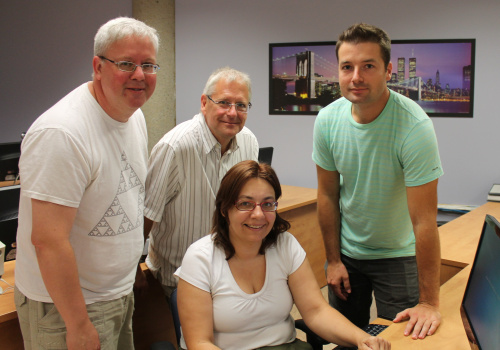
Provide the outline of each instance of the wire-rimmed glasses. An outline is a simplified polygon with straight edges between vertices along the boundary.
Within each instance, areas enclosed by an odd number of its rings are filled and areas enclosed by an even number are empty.
[[[234,204],[237,210],[242,211],[252,211],[258,206],[260,206],[262,211],[265,212],[272,212],[276,211],[278,206],[278,202],[272,201],[264,201],[260,203],[257,203],[253,201],[247,200],[239,200],[234,203]]]
[[[229,110],[234,106],[236,111],[242,113],[247,113],[250,108],[251,108],[252,105],[249,101],[248,105],[244,103],[238,102],[233,104],[223,100],[218,101],[212,100],[211,96],[207,95],[208,99],[218,106],[220,108],[225,110]]]
[[[157,72],[160,68],[160,66],[156,64],[147,63],[140,65],[138,65],[132,62],[126,61],[114,61],[110,59],[103,56],[97,56],[100,58],[108,61],[116,65],[119,70],[124,72],[128,72],[131,73],[135,71],[137,67],[141,67],[142,71],[146,74],[156,74]]]

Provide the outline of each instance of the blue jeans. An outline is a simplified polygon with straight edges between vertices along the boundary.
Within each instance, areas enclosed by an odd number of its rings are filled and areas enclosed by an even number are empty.
[[[330,287],[328,293],[330,305],[339,311],[353,323],[361,328],[369,324],[372,291],[375,297],[378,317],[392,320],[400,312],[417,304],[419,300],[418,271],[415,256],[372,260],[358,260],[342,255],[341,259],[349,274],[349,279],[351,287],[351,292],[346,301],[339,299]]]

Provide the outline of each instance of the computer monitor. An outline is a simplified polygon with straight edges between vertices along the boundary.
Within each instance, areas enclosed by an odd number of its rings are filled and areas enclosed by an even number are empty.
[[[14,260],[16,251],[16,238],[18,222],[18,213],[20,193],[20,185],[12,186],[0,187],[0,241],[5,244],[6,248],[5,253],[5,260]]]
[[[500,223],[492,216],[486,215],[485,221],[466,289],[462,303],[462,306],[474,335],[479,348],[483,350],[498,349],[500,342]]]
[[[9,143],[0,143],[0,181],[4,181],[9,180],[14,182],[15,178],[19,172],[18,167],[19,157],[20,159],[21,142],[13,142]]]
[[[271,165],[273,153],[274,148],[272,147],[261,147],[263,148],[259,148],[258,161],[261,163],[266,163],[270,165]]]

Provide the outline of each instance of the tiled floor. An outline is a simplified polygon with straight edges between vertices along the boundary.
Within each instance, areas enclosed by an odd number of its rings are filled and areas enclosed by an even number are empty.
[[[298,310],[294,305],[291,312],[291,313],[295,320],[301,318],[300,314]],[[376,311],[375,302],[373,302],[372,305],[370,313],[371,315],[370,319],[371,321],[375,319],[376,317]],[[321,290],[325,300],[328,300],[328,291],[327,286],[326,286],[321,289]],[[306,340],[306,336],[305,335],[302,331],[298,330],[297,331],[297,338],[298,338],[305,341]],[[323,345],[323,350],[330,350],[335,348],[337,346],[334,344]]]

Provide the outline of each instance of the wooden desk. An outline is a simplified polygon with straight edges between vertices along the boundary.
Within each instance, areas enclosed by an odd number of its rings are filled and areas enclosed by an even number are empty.
[[[14,291],[11,289],[4,294],[0,295],[0,324],[12,319],[17,319],[17,314],[15,309],[14,298]],[[14,286],[14,275],[15,261],[9,261],[4,263],[4,273],[2,278],[10,284]],[[9,286],[3,282],[0,282],[0,286],[4,290],[8,288]]]
[[[442,316],[442,322],[436,334],[423,340],[413,340],[402,335],[407,322],[395,324],[389,321],[378,319],[374,323],[391,324],[381,335],[391,341],[393,350],[405,349],[431,349],[470,350],[470,346],[466,336],[460,314],[460,305],[462,300],[486,213],[500,219],[500,203],[488,202],[488,203],[444,225],[439,228],[442,251],[442,284],[440,292],[440,308]],[[317,193],[316,189],[312,189],[283,185],[283,195],[279,202],[278,213],[284,218],[290,221],[292,225],[290,230],[302,245],[306,251],[320,286],[326,285],[323,266],[326,259],[320,230],[316,215],[316,207]],[[11,331],[5,332],[4,324],[17,325],[17,316],[14,305],[13,293],[9,292],[5,295],[0,296],[0,345],[3,336],[12,335]],[[3,278],[14,284],[13,272],[15,261],[5,263],[5,273]],[[156,288],[154,299],[149,300],[149,306],[156,305],[156,301],[162,299],[161,295]],[[143,323],[144,317],[139,315],[140,321],[134,324]],[[167,304],[160,306],[163,314]],[[13,346],[5,348],[12,349],[18,349]]]
[[[486,213],[500,219],[500,203],[488,202],[480,207],[440,227],[439,231],[441,242],[442,269],[441,273],[440,304],[440,311],[443,319],[440,326],[435,334],[422,340],[413,340],[402,335],[407,322],[397,324],[381,319],[376,319],[374,323],[387,324],[391,325],[379,335],[391,341],[393,350],[431,349],[470,350],[471,346],[466,335],[460,313],[460,307],[468,280]]]
[[[291,227],[289,231],[295,236],[306,252],[307,256],[320,287],[326,286],[326,279],[324,269],[324,265],[326,260],[326,256],[322,237],[317,217],[317,190],[315,189],[282,185],[282,198],[278,199],[278,211],[279,215],[291,223]]]
[[[22,350],[24,347],[22,342],[22,338],[17,317],[14,301],[14,292],[12,288],[4,294],[0,295],[0,344],[2,345],[2,349],[17,350]],[[7,261],[4,266],[4,275],[1,277],[10,284],[14,286],[14,275],[15,261]],[[9,287],[5,282],[0,282],[0,287],[5,290]]]
[[[20,184],[20,180],[19,179],[15,181],[14,180],[4,181],[0,181],[0,187],[5,187],[9,186],[18,185]]]
[[[147,276],[149,286],[146,294],[142,295],[135,293],[135,309],[133,319],[135,348],[138,350],[149,350],[152,343],[159,341],[167,340],[175,344],[176,342],[174,327],[169,306],[166,302],[163,290],[159,284],[148,271]],[[19,350],[24,349],[14,301],[14,291],[10,290],[6,294],[0,295],[0,349]],[[14,277],[15,261],[10,261],[5,263],[5,274],[1,277],[14,286]],[[0,285],[4,290],[8,286],[1,282]],[[143,271],[147,269],[146,264],[142,264]]]

